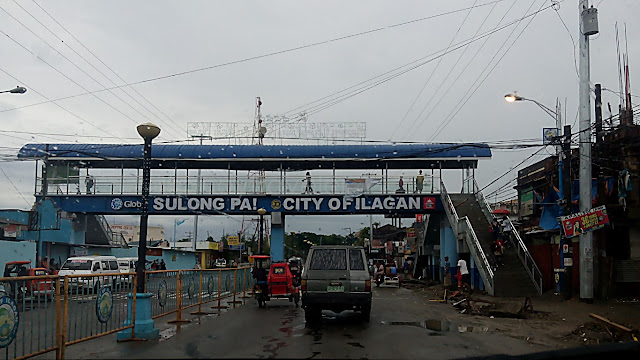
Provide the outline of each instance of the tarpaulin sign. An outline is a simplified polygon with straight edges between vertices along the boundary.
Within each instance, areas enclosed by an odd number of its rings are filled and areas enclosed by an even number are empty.
[[[568,238],[580,235],[580,234],[602,228],[605,225],[609,223],[607,212],[605,206],[603,205],[587,211],[560,217],[560,222],[562,223],[565,235]]]

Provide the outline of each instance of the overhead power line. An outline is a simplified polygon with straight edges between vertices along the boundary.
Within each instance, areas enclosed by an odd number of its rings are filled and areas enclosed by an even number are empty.
[[[109,92],[114,96],[133,109],[141,114],[138,110],[133,107],[112,91],[105,88],[105,86],[70,59],[55,48],[39,35],[35,33],[32,29],[23,23],[1,6],[0,5],[0,10],[4,11],[7,15],[26,29],[33,35],[39,39],[55,52],[92,80]],[[89,93],[89,90],[81,84],[42,58],[18,41],[2,30],[0,30],[1,33],[42,62],[74,84]],[[91,94],[94,97],[112,109],[133,122],[133,123],[138,124],[139,122],[134,119],[97,95]]]
[[[504,29],[519,23],[523,20],[532,17],[550,7],[546,7],[517,19],[497,28],[486,32],[476,37],[457,43],[455,47],[449,49],[448,51],[440,50],[420,58],[364,81],[307,104],[283,113],[285,115],[296,110],[306,112],[308,116],[317,113],[355,96],[380,85],[390,80],[402,75],[439,58],[447,54]],[[306,106],[312,104],[320,102],[321,103],[308,107]]]
[[[436,131],[430,138],[431,141],[437,137],[448,125],[469,100],[476,92],[505,56],[521,36],[535,18],[538,13],[552,7],[553,5],[545,7],[543,2],[541,7],[535,12],[531,14],[529,21],[520,32],[516,38],[506,50],[494,65],[475,88],[473,91],[466,99],[458,108],[458,109],[444,120]],[[491,64],[491,60],[487,66],[487,67]],[[470,90],[473,86],[468,89]],[[534,1],[532,5],[536,2]],[[510,36],[506,39],[508,40]],[[496,55],[500,52],[498,51]],[[421,122],[420,126],[423,124]]]
[[[56,101],[68,99],[120,88],[166,79],[223,67],[242,63],[273,56],[292,52],[357,37],[385,30],[403,26],[461,12],[473,8],[472,6],[458,9],[404,22],[377,28],[339,37],[286,49],[264,54],[218,64],[200,68],[170,74],[156,77],[98,90],[86,92],[74,95],[59,98],[49,101]],[[490,5],[496,3],[505,1],[507,0],[496,0],[473,6],[477,8]],[[48,102],[42,102],[33,104],[27,106],[34,106],[43,104]],[[26,107],[26,106],[5,110],[6,111],[14,110],[20,108]]]
[[[440,57],[434,68],[431,71],[429,75],[418,93],[400,121],[390,138],[392,138],[396,131],[401,128],[404,121],[413,108],[420,97],[436,72],[440,65],[442,60],[445,57]],[[462,29],[473,9],[470,9],[466,14],[463,20],[454,34],[451,39],[445,50],[445,52],[449,49]],[[469,47],[464,47],[463,54],[467,49]],[[476,36],[480,28],[479,27],[474,36]],[[491,12],[497,4],[497,3],[492,7]],[[474,5],[478,2],[475,0],[473,4]],[[417,116],[420,117],[420,115]]]
[[[85,123],[99,130],[100,131],[120,140],[125,141],[123,138],[117,136],[85,119],[82,117],[72,112],[61,105],[54,101],[53,100],[53,104],[73,116]],[[13,79],[17,82],[22,84],[27,87],[32,91],[44,98],[50,99],[38,91],[33,87],[27,84],[26,82],[22,81],[9,73],[0,67],[0,71],[4,73]]]
[[[120,76],[81,41],[75,36],[64,26],[45,9],[34,0],[31,1],[39,8],[61,28],[79,44],[90,54],[112,73],[121,81],[126,84],[127,82]],[[134,88],[129,88],[134,92],[172,123],[177,126],[174,127],[167,123],[173,129],[178,129],[178,134],[185,130],[181,128],[177,122],[163,112],[149,100]],[[77,52],[65,42],[66,45],[79,56],[114,85],[118,85],[113,81],[85,58]],[[164,120],[163,120],[123,89],[120,90],[127,95],[151,114],[160,121],[166,123]],[[43,24],[40,23],[62,42],[63,40],[56,35]],[[41,22],[36,19],[36,21]]]
[[[457,82],[463,74],[465,74],[466,70],[474,61],[474,60],[480,52],[485,46],[492,36],[487,36],[471,58],[467,63],[463,69],[459,72],[457,76],[449,85],[446,91],[442,95],[438,101],[434,106],[430,112],[428,112],[423,122],[426,122],[431,115],[435,112],[435,110],[442,101]],[[496,25],[495,28],[499,27],[502,23],[506,17],[511,11],[517,2],[519,0],[514,0],[511,5],[503,15]],[[410,132],[414,126],[427,108],[426,105],[421,112],[412,123],[408,128]],[[441,84],[439,88],[433,94],[440,94],[440,89],[446,80],[445,78]],[[453,67],[446,77],[447,79],[451,73],[453,69]],[[476,35],[481,28],[483,26],[481,25],[476,33]],[[462,55],[458,58],[458,62],[461,59]],[[465,52],[468,48],[467,46],[464,50]],[[486,20],[488,17],[484,19]]]

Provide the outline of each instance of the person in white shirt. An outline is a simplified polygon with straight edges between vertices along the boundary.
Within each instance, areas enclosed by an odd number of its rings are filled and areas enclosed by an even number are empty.
[[[507,246],[510,242],[511,237],[511,233],[513,229],[511,222],[507,216],[503,216],[502,227],[502,236],[504,245]]]
[[[469,289],[470,279],[469,270],[468,270],[466,262],[464,259],[459,259],[457,264],[458,270],[461,275],[462,279],[462,285],[463,289],[465,288]]]

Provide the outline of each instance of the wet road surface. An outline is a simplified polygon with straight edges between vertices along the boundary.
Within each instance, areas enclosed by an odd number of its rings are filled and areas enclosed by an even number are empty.
[[[493,332],[490,328],[473,324],[470,316],[470,323],[448,322],[444,313],[451,310],[450,305],[429,303],[422,297],[406,289],[388,288],[375,288],[371,321],[365,324],[352,312],[337,314],[325,311],[321,322],[312,326],[305,324],[304,311],[286,300],[271,300],[266,309],[260,309],[252,298],[244,304],[217,315],[202,316],[197,322],[177,329],[173,326],[164,328],[161,332],[162,340],[154,342],[121,343],[116,344],[112,337],[101,338],[99,345],[93,341],[68,347],[69,355],[96,358],[316,358],[413,358],[446,359],[495,354],[522,354],[547,350],[547,348],[510,337],[502,333]],[[85,352],[81,347],[90,349]]]

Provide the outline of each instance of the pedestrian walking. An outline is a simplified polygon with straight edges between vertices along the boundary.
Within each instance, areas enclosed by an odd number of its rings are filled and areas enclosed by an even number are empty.
[[[399,188],[396,191],[396,193],[405,193],[404,185],[403,176],[400,176],[398,183]]]
[[[512,223],[511,222],[507,216],[503,216],[502,221],[502,238],[505,244],[509,243],[511,233],[513,229]]]
[[[422,193],[423,190],[424,176],[422,173],[422,170],[420,170],[418,175],[416,177],[416,192],[418,193]]]
[[[305,182],[306,180],[306,187],[304,193],[305,194],[312,194],[313,192],[312,185],[311,187],[312,182],[311,180],[311,176],[309,172],[307,172],[305,177],[306,178],[301,181]]]
[[[48,271],[49,275],[57,275],[58,271],[59,270],[57,264],[56,266],[55,261],[52,257],[49,262],[49,269]]]
[[[162,259],[160,265],[160,270],[167,270],[165,261],[163,260],[165,259]]]
[[[92,176],[88,175],[87,175],[85,179],[86,191],[87,194],[91,194],[92,189],[94,185],[94,180]]]
[[[151,270],[156,271],[154,270],[158,270],[158,268],[159,264],[158,264],[157,260],[154,260],[151,265]]]
[[[445,289],[446,288],[451,286],[451,284],[450,265],[448,256],[445,256],[444,261],[444,275],[443,277]]]
[[[500,225],[497,218],[493,218],[490,231],[492,232],[493,242],[497,241],[500,235],[501,226]]]
[[[459,285],[459,289],[464,291],[465,290],[470,290],[470,276],[469,271],[467,267],[466,261],[463,259],[459,259],[457,265],[460,276],[461,281]]]

